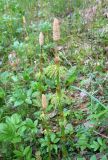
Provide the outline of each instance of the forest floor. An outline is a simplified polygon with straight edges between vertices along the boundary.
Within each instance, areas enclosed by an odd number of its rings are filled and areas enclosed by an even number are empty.
[[[36,160],[59,159],[68,160],[108,160],[108,6],[108,2],[103,0],[91,1],[83,1],[77,0],[77,4],[73,1],[66,2],[65,0],[51,1],[42,1],[42,0],[35,2],[33,0],[24,2],[18,1],[7,1],[1,0],[0,3],[0,147],[0,160]],[[60,27],[60,37],[59,41],[55,43],[53,36],[53,23],[54,17],[58,19]],[[39,43],[39,37],[40,33],[43,33],[44,39],[42,46]],[[59,60],[55,59],[55,50],[59,57]],[[43,103],[42,95],[45,98]],[[45,111],[42,106],[46,107],[47,106]],[[64,155],[66,150],[68,154]],[[58,60],[60,64],[58,68]]]

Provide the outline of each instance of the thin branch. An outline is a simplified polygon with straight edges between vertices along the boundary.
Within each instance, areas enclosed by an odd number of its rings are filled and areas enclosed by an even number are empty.
[[[104,138],[108,139],[108,137],[107,136],[96,131],[92,131],[95,133],[99,135]]]
[[[108,109],[108,107],[106,106],[102,103],[95,97],[86,91],[87,90],[81,89],[75,86],[72,86],[70,87],[76,90],[78,90],[85,93],[87,95],[94,101],[96,102],[106,109]]]

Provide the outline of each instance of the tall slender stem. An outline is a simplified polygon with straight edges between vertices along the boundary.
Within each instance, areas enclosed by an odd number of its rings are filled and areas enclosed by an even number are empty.
[[[42,51],[42,46],[40,46],[40,90],[41,96],[43,91],[42,86],[42,76],[43,72],[42,59],[43,58]]]
[[[48,146],[47,144],[48,148],[48,155],[49,155],[48,159],[51,160],[51,148],[50,135],[50,129],[48,120],[46,110],[47,106],[47,102],[46,97],[43,93],[42,95],[42,104],[43,112],[43,116],[44,120],[43,118],[43,124],[44,124],[43,128],[45,128],[46,132],[44,134],[47,136],[48,140]]]
[[[66,136],[65,138],[65,133],[64,120],[63,107],[61,103],[61,92],[60,77],[60,64],[58,59],[58,63],[56,60],[56,64],[57,78],[56,76],[57,80],[57,85],[56,89],[58,102],[58,107],[60,115],[59,122],[60,120],[60,123],[62,122],[61,126],[60,124],[61,129],[61,134],[62,138],[61,136],[62,146],[62,152],[64,159],[67,155],[67,150],[65,146]],[[57,53],[56,54],[57,56]]]
[[[43,57],[43,50],[44,40],[44,36],[42,32],[40,32],[39,37],[40,51],[40,89],[41,95],[43,91],[42,86],[42,81],[43,77],[42,79],[43,71],[43,61],[42,63]]]
[[[45,116],[44,120],[44,126],[46,130],[48,139],[48,160],[49,160],[53,159],[51,157],[51,149],[50,136],[50,131],[48,122],[46,118]],[[44,117],[45,115],[46,117],[45,111],[44,112]]]

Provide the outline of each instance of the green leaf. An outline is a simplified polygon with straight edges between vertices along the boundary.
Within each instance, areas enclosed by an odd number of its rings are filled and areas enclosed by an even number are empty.
[[[102,147],[103,143],[102,138],[98,137],[97,140],[98,142]]]
[[[17,107],[23,104],[25,102],[22,100],[18,100],[20,101],[16,101],[14,104],[14,107]]]
[[[32,94],[32,89],[29,89],[27,92],[27,96],[30,97]]]
[[[28,98],[24,101],[28,104],[32,104],[32,100],[29,98]]]
[[[0,75],[0,81],[4,84],[6,84],[8,81],[11,74],[9,73],[11,72],[6,72],[8,71],[4,72]]]
[[[55,144],[53,145],[52,146],[52,147],[55,151],[57,155],[57,150],[58,148],[56,144]]]
[[[11,118],[9,117],[7,117],[11,119],[11,121],[12,123],[17,124],[21,121],[21,116],[18,114],[16,113],[12,115]],[[7,123],[7,118],[6,120]]]
[[[18,77],[17,76],[13,76],[11,77],[14,82],[17,82],[18,81]]]
[[[25,79],[26,81],[30,79],[30,77],[29,73],[25,72],[23,74],[24,81]]]
[[[18,129],[18,133],[20,136],[24,135],[24,131],[26,130],[26,126],[22,126]]]
[[[57,138],[52,142],[57,143],[58,143],[58,142],[60,139],[61,138]]]
[[[6,125],[5,123],[0,123],[0,133],[3,129],[4,131],[4,129]]]
[[[13,138],[12,142],[13,144],[21,142],[21,137],[19,136],[15,136],[17,137]]]
[[[73,133],[73,127],[71,123],[70,123],[66,125],[65,130],[65,134],[68,134],[71,133],[69,134]]]
[[[0,141],[4,141],[5,140],[4,131],[6,127],[6,124],[4,123],[0,123]]]
[[[12,141],[12,140],[14,137],[15,132],[14,131],[14,127],[12,128],[11,126],[13,125],[9,126],[7,126],[6,123],[4,127],[0,132],[0,141],[8,141],[6,142]]]
[[[21,151],[15,150],[13,151],[16,156],[19,157],[23,157],[23,155]]]
[[[100,146],[99,146],[98,142],[94,141],[93,140],[93,145],[92,143],[91,148],[95,149],[93,150],[96,151],[98,150]]]
[[[53,133],[51,133],[50,138],[51,136],[51,141],[54,142],[54,141],[56,137],[57,136]]]
[[[37,92],[33,92],[32,95],[33,98],[35,98],[40,94]]]
[[[36,127],[38,123],[38,120],[35,120],[34,123]]]
[[[69,69],[68,75],[66,81],[67,84],[73,83],[77,78],[77,73],[76,66],[74,69],[73,67],[70,71]]]
[[[26,155],[30,152],[30,146],[27,146],[24,150],[23,154]]]
[[[30,118],[27,118],[26,121],[26,126],[29,128],[34,128],[35,126],[33,122]]]
[[[97,160],[96,156],[94,155],[89,159],[92,160]]]
[[[70,110],[64,109],[64,112],[63,113],[65,117],[69,116],[70,114]],[[63,98],[64,98],[64,97],[63,96]]]
[[[108,160],[107,156],[106,155],[102,157],[101,160]]]
[[[5,92],[0,86],[0,98],[4,98],[5,96]]]

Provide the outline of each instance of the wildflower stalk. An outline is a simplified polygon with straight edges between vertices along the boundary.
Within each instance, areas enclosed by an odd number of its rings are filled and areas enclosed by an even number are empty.
[[[53,40],[54,40],[56,45],[55,50],[55,59],[54,59],[56,66],[56,77],[57,83],[56,90],[58,103],[58,107],[60,115],[59,120],[59,124],[61,128],[61,135],[62,149],[62,153],[64,158],[66,158],[67,154],[67,150],[65,146],[65,139],[66,141],[65,132],[64,120],[63,107],[61,101],[61,95],[62,97],[61,93],[61,89],[60,78],[60,62],[57,50],[57,43],[60,38],[60,31],[59,20],[56,18],[55,17],[53,24]]]
[[[28,39],[28,34],[26,26],[26,20],[25,16],[22,17],[23,20],[23,24],[26,36],[26,39]]]
[[[58,107],[60,115],[59,122],[61,124],[59,124],[61,128],[61,134],[62,138],[61,136],[62,148],[62,152],[64,159],[67,155],[67,150],[65,146],[66,136],[65,138],[65,133],[64,118],[63,107],[61,103],[61,92],[60,77],[60,66],[59,57],[55,57],[56,68],[57,74],[56,76],[57,84],[56,90],[58,103]]]
[[[43,67],[43,61],[42,63],[43,55],[43,48],[44,40],[44,36],[42,32],[40,32],[39,37],[40,51],[40,89],[41,95],[43,90],[42,87],[42,81]]]
[[[44,129],[45,127],[44,132],[45,130],[47,131],[43,134],[46,134],[48,138],[48,157],[49,155],[48,159],[51,160],[51,149],[50,136],[50,130],[48,126],[49,126],[47,118],[46,110],[47,106],[47,102],[46,97],[43,93],[42,96],[42,105],[43,111],[43,115]]]

